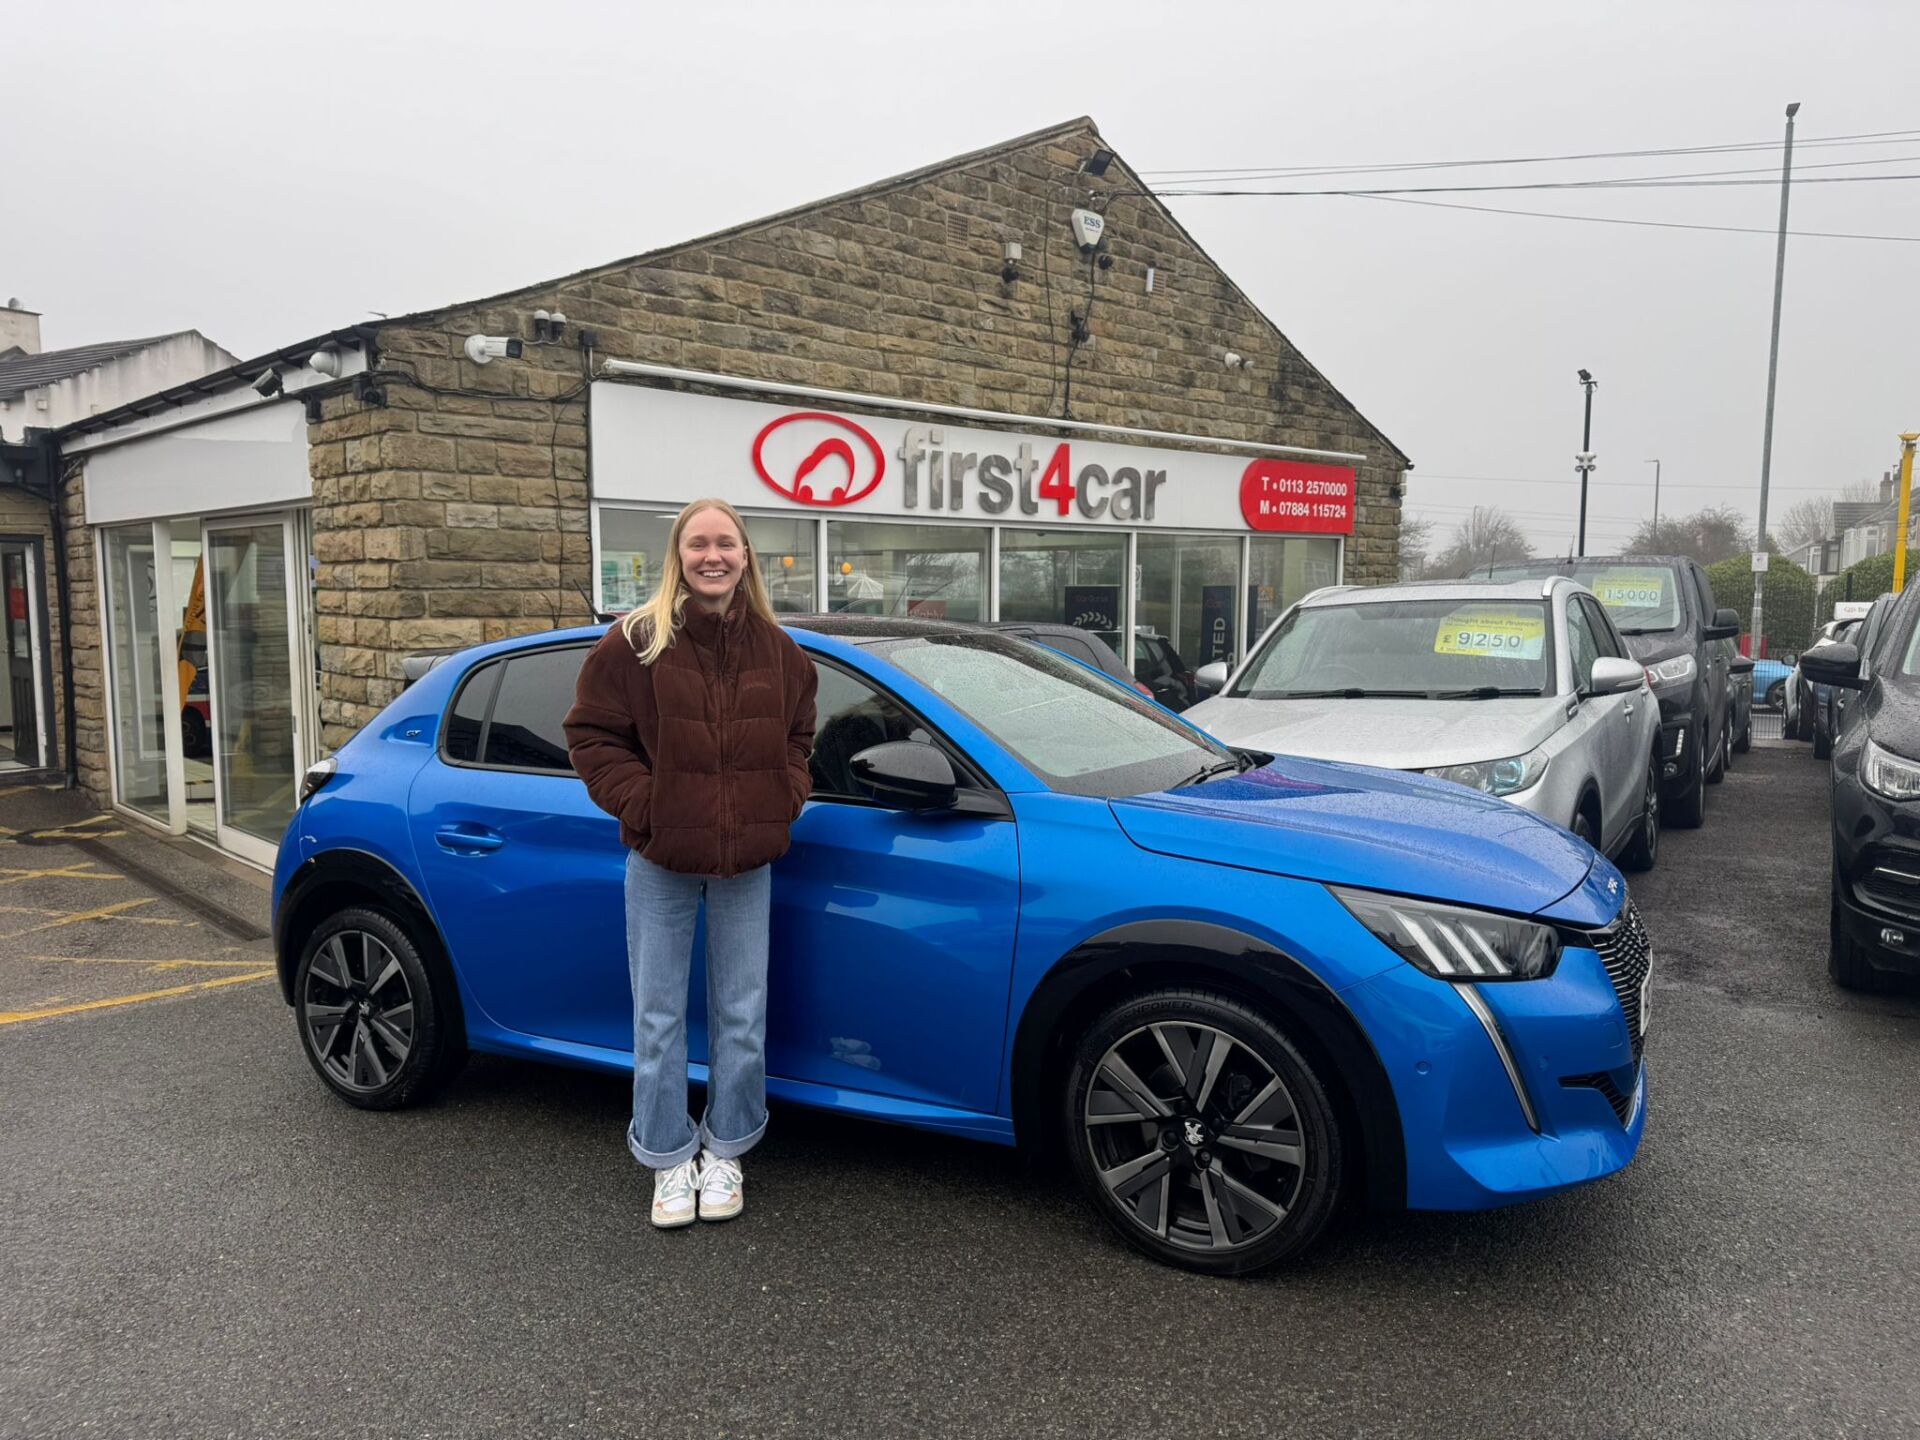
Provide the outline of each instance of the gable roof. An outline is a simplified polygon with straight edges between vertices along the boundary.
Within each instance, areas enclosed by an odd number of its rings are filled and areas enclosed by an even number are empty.
[[[193,333],[185,331],[137,339],[105,342],[36,354],[7,352],[0,355],[0,396],[9,396],[67,379],[103,364],[132,354],[182,334]]]

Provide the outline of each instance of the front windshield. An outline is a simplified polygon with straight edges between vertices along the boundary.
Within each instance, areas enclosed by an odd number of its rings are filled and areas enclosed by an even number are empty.
[[[954,634],[911,638],[874,645],[873,650],[957,709],[1057,792],[1112,798],[1174,788],[1211,769],[1238,769],[1235,754],[1128,690],[1048,650],[987,635]]]
[[[1255,699],[1394,696],[1429,698],[1489,698],[1498,694],[1540,695],[1550,690],[1552,656],[1547,604],[1542,601],[1421,600],[1334,604],[1296,609],[1265,643],[1231,693]]]
[[[1679,629],[1685,618],[1679,577],[1673,566],[1624,560],[1576,561],[1494,567],[1493,579],[1565,576],[1589,588],[1607,610],[1616,627],[1625,634]]]

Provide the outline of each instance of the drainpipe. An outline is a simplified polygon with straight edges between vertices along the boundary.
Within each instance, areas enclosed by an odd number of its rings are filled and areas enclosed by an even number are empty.
[[[76,744],[77,728],[71,618],[71,590],[63,510],[63,482],[60,450],[51,433],[38,436],[42,465],[48,484],[56,600],[59,616],[62,692],[64,711],[62,755],[66,790],[78,788],[78,776]]]

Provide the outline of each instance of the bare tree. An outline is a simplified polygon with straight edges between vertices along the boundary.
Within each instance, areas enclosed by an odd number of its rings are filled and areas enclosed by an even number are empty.
[[[1690,556],[1705,566],[1750,551],[1754,535],[1743,514],[1732,507],[1722,506],[1703,509],[1690,515],[1643,522],[1633,534],[1626,547],[1629,553]]]
[[[1400,579],[1419,579],[1425,573],[1432,544],[1432,523],[1428,518],[1403,515],[1399,535]]]
[[[1813,540],[1830,536],[1833,523],[1833,507],[1835,503],[1864,503],[1876,500],[1879,492],[1875,481],[1855,481],[1830,495],[1803,499],[1787,509],[1773,535],[1785,549],[1794,549]]]
[[[1519,522],[1496,507],[1474,507],[1469,517],[1460,523],[1446,547],[1432,559],[1425,572],[1428,576],[1438,578],[1459,578],[1489,566],[1531,559],[1534,552]]]

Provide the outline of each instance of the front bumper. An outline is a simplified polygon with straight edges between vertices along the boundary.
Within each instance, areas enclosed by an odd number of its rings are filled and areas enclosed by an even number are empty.
[[[1663,798],[1685,794],[1692,787],[1701,759],[1702,746],[1695,732],[1691,716],[1683,711],[1671,718],[1663,701],[1660,732],[1661,748],[1661,781]]]
[[[1848,768],[1835,770],[1831,792],[1834,829],[1834,889],[1838,921],[1850,939],[1869,953],[1877,969],[1920,975],[1920,802],[1888,800],[1865,789],[1857,774],[1858,753],[1853,753]]]
[[[1342,993],[1358,1020],[1373,1037],[1398,1099],[1407,1149],[1407,1205],[1416,1209],[1477,1210],[1541,1196],[1617,1172],[1632,1161],[1645,1128],[1648,1074],[1610,973],[1596,949],[1568,947],[1554,975],[1544,980],[1486,984],[1472,987],[1505,1048],[1506,1056],[1458,986],[1430,978],[1409,965],[1392,968]]]

